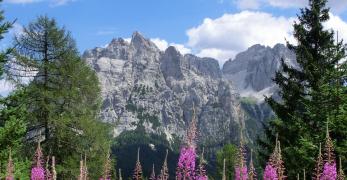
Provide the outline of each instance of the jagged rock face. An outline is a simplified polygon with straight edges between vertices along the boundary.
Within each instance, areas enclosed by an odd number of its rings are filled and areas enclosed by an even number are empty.
[[[274,78],[276,71],[278,71],[281,66],[281,60],[283,57],[285,61],[291,65],[296,66],[295,54],[283,45],[281,44],[276,44],[273,48],[267,47],[260,45],[255,45],[249,48],[248,50],[237,55],[235,59],[227,61],[223,66],[223,73],[226,78],[232,81],[233,85],[237,88],[241,95],[246,97],[251,96],[262,99],[264,95],[272,95],[276,90],[275,83],[271,80]]]
[[[181,55],[174,47],[170,47],[164,52],[160,51],[153,43],[135,32],[130,43],[120,39],[115,39],[105,48],[96,48],[85,52],[83,57],[86,61],[97,73],[101,84],[103,101],[101,116],[103,120],[117,125],[114,131],[115,137],[123,131],[142,128],[149,132],[166,135],[167,139],[173,141],[175,137],[184,135],[192,116],[192,107],[194,102],[196,108],[199,133],[201,142],[211,144],[218,144],[224,141],[236,142],[239,138],[239,127],[245,128],[245,116],[241,108],[239,95],[231,85],[229,81],[223,78],[222,73],[216,60],[209,58],[200,58],[193,55]]]

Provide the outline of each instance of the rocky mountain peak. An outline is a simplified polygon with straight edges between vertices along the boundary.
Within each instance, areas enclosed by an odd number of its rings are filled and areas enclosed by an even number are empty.
[[[135,49],[140,50],[145,48],[146,49],[158,50],[157,46],[152,42],[148,39],[146,39],[143,35],[136,31],[136,33],[135,31],[132,35],[131,42],[131,44]]]
[[[181,54],[174,46],[170,46],[165,50],[165,54],[167,54],[169,56],[175,56],[176,57],[181,56]]]
[[[110,46],[116,47],[119,46],[129,46],[129,43],[122,38],[116,38],[112,39],[112,41],[107,45]]]
[[[253,96],[257,98],[262,100],[264,95],[270,96],[276,91],[275,84],[272,80],[274,78],[276,71],[280,70],[281,64],[281,59],[284,58],[287,62],[294,65],[296,61],[295,54],[288,49],[285,45],[281,44],[276,44],[273,48],[257,44],[252,46],[245,51],[236,55],[235,59],[227,61],[223,66],[223,73],[224,77],[230,80],[235,85],[242,96]]]
[[[192,55],[181,55],[175,47],[168,47],[163,53],[156,47],[154,43],[144,37],[136,31],[132,36],[130,44],[121,39],[114,39],[107,47],[86,51],[84,58],[96,72],[100,80],[103,100],[101,116],[104,121],[117,124],[113,134],[116,136],[123,132],[138,129],[143,129],[148,133],[154,133],[163,135],[171,142],[175,141],[174,137],[182,136],[185,132],[192,115],[191,110],[193,102],[196,106],[199,130],[201,134],[201,141],[219,146],[223,142],[238,142],[240,128],[246,130],[245,116],[239,105],[239,97],[230,83],[222,77],[222,73],[217,60],[210,58],[202,58]],[[245,132],[246,138],[249,133]]]

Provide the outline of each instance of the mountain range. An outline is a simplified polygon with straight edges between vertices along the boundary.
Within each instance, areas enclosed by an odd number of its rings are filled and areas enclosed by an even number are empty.
[[[260,45],[255,45],[240,53],[233,59],[228,60],[221,69],[217,60],[212,58],[203,58],[190,54],[183,55],[174,47],[168,47],[165,51],[161,51],[155,44],[136,31],[129,42],[121,38],[114,39],[104,48],[98,47],[84,52],[83,59],[96,71],[101,85],[103,102],[101,116],[102,120],[116,125],[112,134],[116,137],[125,132],[140,129],[147,133],[161,135],[171,143],[183,137],[191,120],[194,106],[196,112],[199,134],[199,143],[212,147],[218,147],[228,142],[237,143],[240,138],[241,130],[244,138],[248,143],[252,144],[262,129],[262,124],[274,115],[264,101],[264,96],[276,95],[277,88],[272,79],[276,71],[281,68],[280,63],[281,58],[295,67],[295,55],[282,44],[277,44],[273,48]]]

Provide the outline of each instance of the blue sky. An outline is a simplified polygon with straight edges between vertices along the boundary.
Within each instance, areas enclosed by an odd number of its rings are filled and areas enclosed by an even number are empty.
[[[81,53],[87,49],[106,45],[113,38],[117,37],[130,38],[133,31],[140,31],[145,37],[152,38],[164,50],[168,45],[172,45],[183,48],[183,53],[192,53],[202,56],[210,56],[218,59],[222,63],[226,60],[233,57],[239,52],[256,43],[273,46],[275,42],[283,43],[285,38],[290,39],[291,24],[300,7],[306,5],[306,0],[5,0],[2,7],[8,20],[17,20],[14,31],[20,31],[21,27],[26,25],[40,15],[47,15],[56,19],[60,25],[70,31],[77,42],[78,47]],[[345,22],[347,18],[347,0],[331,0],[330,4],[332,8],[333,15]],[[250,39],[243,36],[252,36],[257,33],[260,37],[262,32],[282,28],[281,32],[274,32],[276,38],[268,37]],[[10,44],[12,39],[7,37],[2,46]],[[255,29],[251,32],[243,30],[249,28]],[[238,27],[240,21],[245,25]],[[253,28],[251,24],[257,24]],[[16,33],[10,33],[9,37]],[[268,21],[269,17],[272,21]],[[210,24],[207,20],[211,20]],[[262,29],[266,27],[270,29]]]
[[[203,57],[212,57],[217,59],[221,66],[227,60],[235,57],[240,52],[255,44],[260,44],[273,47],[276,43],[284,43],[286,39],[295,43],[292,33],[292,25],[300,8],[306,6],[308,0],[4,0],[1,8],[4,9],[7,20],[17,19],[14,27],[0,43],[2,49],[11,44],[13,36],[21,33],[23,27],[40,15],[47,15],[56,19],[59,25],[64,27],[71,32],[81,53],[88,49],[107,45],[112,39],[117,37],[130,38],[133,31],[139,31],[146,37],[151,39],[161,50],[165,50],[169,45],[175,46],[182,54],[191,53]],[[347,0],[330,0],[329,5],[331,9],[331,20],[325,24],[325,28],[339,31],[340,37],[347,39]],[[0,79],[0,94],[4,95],[11,91],[11,85]]]

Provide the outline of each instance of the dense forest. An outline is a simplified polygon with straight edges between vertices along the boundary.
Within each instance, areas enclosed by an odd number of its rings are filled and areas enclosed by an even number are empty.
[[[0,97],[0,179],[12,180],[17,179],[49,180],[62,179],[121,179],[127,177],[134,179],[195,179],[199,180],[214,179],[231,179],[248,180],[258,179],[275,180],[292,179],[341,180],[346,179],[344,173],[347,169],[347,76],[346,45],[334,30],[325,30],[323,23],[329,20],[329,8],[326,0],[310,0],[309,5],[301,10],[297,20],[293,25],[296,44],[287,43],[287,47],[295,53],[299,67],[294,67],[282,60],[282,67],[273,79],[279,88],[279,98],[265,97],[275,116],[264,124],[265,134],[260,134],[256,146],[251,147],[243,140],[242,135],[238,144],[226,144],[219,150],[205,153],[204,146],[198,143],[198,132],[194,104],[191,108],[193,116],[186,133],[184,137],[174,137],[175,144],[168,142],[165,137],[155,134],[149,134],[140,128],[122,133],[115,138],[112,133],[113,124],[103,122],[100,117],[101,99],[101,90],[98,77],[82,58],[71,33],[63,27],[53,18],[46,16],[40,16],[23,28],[23,32],[13,37],[13,46],[0,53],[0,76],[15,85],[15,90],[5,97]],[[6,19],[2,10],[0,16],[0,39],[4,37],[15,23]],[[209,163],[209,158],[204,158],[207,153],[213,153],[213,163]]]

